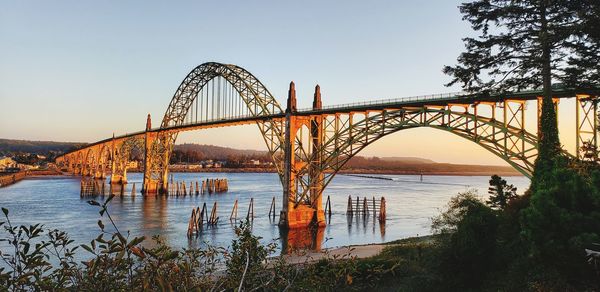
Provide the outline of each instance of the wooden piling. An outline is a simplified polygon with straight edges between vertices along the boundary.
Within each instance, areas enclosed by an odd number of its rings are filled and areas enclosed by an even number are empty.
[[[131,196],[134,197],[135,195],[136,187],[135,189],[135,184],[134,182],[132,188],[131,192]]]
[[[199,194],[199,185],[197,180],[195,183],[195,195],[198,196]]]
[[[347,214],[348,215],[353,216],[353,207],[352,198],[350,194],[348,197]]]
[[[384,197],[381,198],[380,206],[379,219],[380,223],[384,223],[386,220],[386,201]]]
[[[199,206],[195,208],[196,216],[196,220],[195,225],[196,223],[196,228],[198,231],[198,233],[202,231],[202,222],[201,218],[202,214]]]
[[[232,220],[237,220],[238,206],[238,200],[236,199],[234,203],[234,206],[233,206],[231,214],[229,219]]]
[[[201,211],[199,220],[201,229],[203,228],[204,222],[203,224],[205,217],[208,225],[208,221],[206,203],[203,203],[202,209]]]
[[[271,206],[270,207],[269,214],[269,218],[273,217],[274,220],[275,218],[275,197],[273,197]]]
[[[194,232],[196,227],[196,223],[195,223],[197,219],[195,209],[193,209],[191,214],[190,219],[188,223],[188,228],[187,232],[188,238],[191,237]]]
[[[327,213],[330,218],[332,214],[331,205],[330,197],[328,194],[327,199],[325,206],[325,213]]]
[[[373,196],[372,199],[373,216],[375,219],[377,212],[376,214],[376,209],[375,196]]]
[[[213,205],[213,207],[211,211],[211,215],[209,221],[210,225],[216,225],[218,220],[217,213],[217,202],[215,201]]]
[[[249,221],[253,221],[254,217],[254,211],[253,202],[253,198],[251,198],[250,201],[247,215],[246,219]]]

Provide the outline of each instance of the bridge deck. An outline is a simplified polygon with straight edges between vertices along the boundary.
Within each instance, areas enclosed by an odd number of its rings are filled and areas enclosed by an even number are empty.
[[[324,106],[319,110],[314,110],[310,108],[299,109],[296,114],[299,115],[310,115],[343,113],[389,109],[404,107],[421,107],[427,105],[436,105],[443,106],[449,104],[472,104],[478,102],[500,102],[506,99],[521,100],[534,100],[543,94],[541,90],[531,90],[512,93],[490,95],[485,96],[474,94],[469,94],[462,92],[417,96],[352,103],[338,105]],[[266,120],[284,118],[286,113],[277,113],[272,115],[258,116],[247,115],[223,119],[207,120],[199,122],[189,123],[163,128],[153,128],[149,132],[177,132],[201,129],[236,125],[251,124]],[[553,89],[553,95],[558,98],[574,97],[575,91],[564,89]],[[144,135],[145,131],[140,131],[113,137],[116,139],[124,139],[132,137]],[[113,138],[108,138],[86,145],[82,149],[96,145],[112,141]],[[596,94],[600,91],[594,91],[589,94]],[[80,150],[79,149],[66,153],[63,155]]]
[[[529,90],[515,93],[497,94],[483,96],[479,94],[470,94],[463,92],[450,93],[427,95],[368,101],[328,106],[323,106],[321,110],[314,110],[310,108],[301,109],[297,112],[304,115],[337,113],[359,111],[378,110],[393,108],[412,106],[420,107],[426,105],[445,105],[454,103],[457,104],[472,104],[478,102],[500,102],[506,99],[519,100],[535,100],[544,93],[540,90]],[[575,91],[564,89],[554,89],[553,94],[555,98],[575,97]],[[589,93],[597,94],[597,92],[591,92]]]

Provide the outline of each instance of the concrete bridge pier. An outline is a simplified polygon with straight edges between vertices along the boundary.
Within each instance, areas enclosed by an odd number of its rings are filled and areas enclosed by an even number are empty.
[[[310,126],[313,146],[320,146],[321,136],[321,120],[317,117],[297,116],[295,84],[291,82],[289,88],[285,121],[284,177],[283,182],[283,206],[280,215],[279,226],[292,229],[303,228],[315,225],[320,227],[325,225],[325,218],[321,203],[322,183],[322,174],[319,167],[320,159],[317,148],[313,148],[313,152],[309,161],[302,161],[302,155],[297,155],[297,152],[303,152],[302,145],[297,145],[298,133],[303,126]],[[317,85],[313,105],[320,108],[321,104],[320,95],[320,89]],[[308,174],[309,183],[309,189],[304,189],[300,181]]]
[[[148,114],[146,126],[145,139],[144,173],[142,192],[144,195],[157,194],[163,194],[167,192],[168,188],[168,174],[169,152],[168,137],[159,137],[157,133],[151,132],[151,116]],[[160,145],[157,143],[164,143],[164,145]]]

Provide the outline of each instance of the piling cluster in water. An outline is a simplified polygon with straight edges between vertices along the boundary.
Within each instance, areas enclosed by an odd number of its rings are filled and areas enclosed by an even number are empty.
[[[364,219],[372,214],[374,217],[378,215],[379,222],[384,223],[386,219],[386,200],[382,196],[380,200],[376,200],[374,195],[370,201],[367,197],[363,197],[362,203],[358,195],[355,201],[353,201],[352,196],[348,196],[348,202],[346,215],[350,217],[357,217],[362,216]]]
[[[108,190],[108,194],[114,194],[113,184],[109,184],[110,188],[107,190],[105,181],[97,179],[82,179],[80,183],[80,197],[102,196],[106,195]],[[125,186],[121,185],[120,187],[117,187],[118,195],[124,195],[125,190]],[[137,184],[133,183],[131,191],[131,197],[135,196],[136,190],[136,185]]]
[[[174,182],[172,178],[168,188],[168,195],[174,196],[203,195],[207,193],[210,194],[228,192],[228,179],[208,179],[201,181],[201,185],[198,181],[189,183],[189,188],[185,181],[180,181]]]
[[[103,195],[105,194],[105,186],[104,181],[96,180],[92,179],[86,180],[81,179],[80,190],[80,197]]]
[[[206,203],[203,203],[202,208],[198,207],[192,209],[192,213],[188,222],[188,227],[187,232],[188,238],[193,236],[198,237],[201,232],[206,228],[212,227],[216,227],[218,223],[220,218],[217,214],[217,202],[214,202],[211,210],[209,215]],[[254,200],[252,197],[249,202],[247,214],[246,219],[248,221],[253,221],[254,217]],[[236,199],[229,218],[231,222],[237,220],[238,210],[238,200]],[[274,206],[275,198],[273,198],[272,207],[274,211]],[[269,217],[272,216],[270,212]]]

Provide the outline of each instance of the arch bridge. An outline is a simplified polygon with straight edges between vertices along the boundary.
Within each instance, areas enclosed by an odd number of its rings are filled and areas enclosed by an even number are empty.
[[[525,107],[528,100],[537,100],[538,121],[541,113],[541,91],[528,91],[484,96],[460,94],[446,94],[383,100],[324,107],[321,100],[320,87],[316,86],[311,109],[297,109],[294,82],[290,83],[286,108],[282,107],[264,85],[251,73],[236,65],[210,62],[197,66],[183,80],[173,96],[159,127],[153,128],[149,114],[144,131],[108,138],[56,158],[56,164],[73,174],[103,179],[109,174],[111,183],[127,183],[127,170],[134,159],[143,159],[144,178],[143,194],[165,194],[168,190],[168,165],[178,132],[248,124],[257,124],[276,168],[283,187],[283,203],[279,224],[291,228],[325,224],[322,200],[323,190],[348,160],[370,144],[389,134],[406,129],[428,127],[449,132],[475,143],[501,158],[525,176],[531,177],[537,153],[537,134],[526,131]],[[578,92],[561,89],[554,92],[554,103],[556,108],[562,98],[576,98],[576,149],[570,155],[584,158],[579,150],[584,144],[598,146],[597,92]]]

